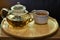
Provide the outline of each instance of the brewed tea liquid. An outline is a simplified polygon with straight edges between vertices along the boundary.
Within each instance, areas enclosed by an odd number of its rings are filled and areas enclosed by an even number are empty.
[[[46,13],[40,12],[35,13],[38,15],[48,15]]]
[[[10,22],[8,23],[14,26],[18,26],[22,27],[22,26],[26,25],[26,21],[25,21],[20,17],[12,15],[10,15],[7,17],[7,21]]]

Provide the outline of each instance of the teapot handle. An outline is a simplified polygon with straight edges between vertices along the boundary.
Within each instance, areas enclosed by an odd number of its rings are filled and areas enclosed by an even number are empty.
[[[1,17],[4,18],[6,17],[8,13],[8,9],[4,8],[2,8],[1,11]]]

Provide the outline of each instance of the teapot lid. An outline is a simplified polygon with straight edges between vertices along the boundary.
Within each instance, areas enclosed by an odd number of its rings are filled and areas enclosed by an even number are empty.
[[[27,8],[19,3],[21,2],[16,2],[18,3],[10,8],[13,10],[25,10]]]

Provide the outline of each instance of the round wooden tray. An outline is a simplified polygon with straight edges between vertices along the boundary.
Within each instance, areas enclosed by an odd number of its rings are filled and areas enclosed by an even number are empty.
[[[55,32],[56,30],[57,32],[58,27],[58,23],[57,22],[54,18],[50,17],[49,16],[48,23],[47,24],[41,25],[35,23],[34,20],[25,26],[21,28],[22,27],[14,27],[9,24],[8,23],[6,20],[6,18],[3,19],[1,23],[1,24],[3,31],[4,31],[9,34],[17,37],[29,38],[40,37],[46,36],[51,34]]]

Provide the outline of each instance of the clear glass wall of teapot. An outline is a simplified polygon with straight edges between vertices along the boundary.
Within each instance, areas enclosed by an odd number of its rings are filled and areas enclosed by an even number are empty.
[[[18,2],[17,3],[17,4],[11,7],[11,10],[5,9],[7,8],[2,8],[1,13],[2,13],[1,16],[2,18],[6,18],[9,24],[10,22],[11,26],[13,24],[15,24],[16,27],[16,24],[19,26],[23,26],[27,24],[28,23],[32,21],[31,19],[32,19],[30,15],[31,14],[27,14],[28,12],[26,9],[26,7],[22,5]],[[4,12],[6,13],[3,13]],[[4,15],[5,15],[5,16],[4,17]],[[15,22],[16,22],[16,23],[15,23]],[[23,25],[23,24],[24,24],[24,25]]]
[[[19,15],[19,14],[22,15],[28,13],[28,11],[26,10],[26,7],[20,4],[20,2],[17,2],[17,4],[11,7],[11,10],[9,10],[5,8],[2,8],[2,10],[1,10],[1,16],[2,16],[2,18],[6,17],[6,15],[10,14],[11,13],[11,14]],[[11,13],[12,12],[12,13]]]

